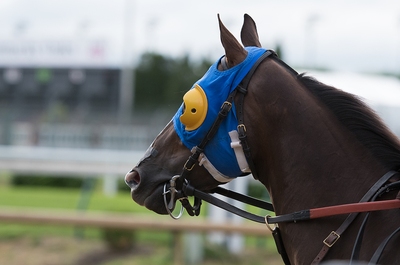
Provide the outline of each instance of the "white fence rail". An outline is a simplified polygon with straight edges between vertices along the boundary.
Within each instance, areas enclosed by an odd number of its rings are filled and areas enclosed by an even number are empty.
[[[55,176],[66,176],[89,177],[99,177],[104,178],[104,192],[108,195],[112,195],[116,193],[118,179],[123,179],[124,175],[132,168],[133,168],[143,155],[144,151],[122,151],[95,149],[81,149],[61,148],[39,147],[11,146],[0,146],[0,172],[10,172],[14,174],[23,174],[36,175],[45,174]]]
[[[52,174],[56,173],[60,175],[64,174],[80,176],[117,175],[125,175],[140,159],[144,152],[142,151],[122,151],[95,149],[82,149],[60,148],[38,147],[12,146],[0,146],[0,171],[6,171],[18,173],[41,174]]]
[[[0,142],[6,143],[10,145],[23,146],[39,146],[69,148],[79,148],[88,149],[92,148],[99,149],[128,150],[145,150],[159,132],[159,128],[154,128],[150,126],[112,125],[98,125],[98,126],[78,124],[42,124],[35,126],[30,123],[16,122],[7,126],[0,124]]]

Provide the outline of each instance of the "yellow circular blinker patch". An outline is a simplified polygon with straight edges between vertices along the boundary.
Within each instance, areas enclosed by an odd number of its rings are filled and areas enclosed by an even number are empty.
[[[208,108],[208,104],[206,95],[202,88],[197,84],[196,84],[194,88],[190,90],[183,96],[184,106],[183,114],[180,116],[180,120],[185,126],[185,130],[190,131],[194,130],[200,127],[205,120]]]

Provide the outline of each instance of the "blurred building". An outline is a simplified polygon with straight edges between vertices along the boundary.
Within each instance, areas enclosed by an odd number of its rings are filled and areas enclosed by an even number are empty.
[[[81,107],[90,112],[95,112],[100,114],[107,113],[113,115],[117,110],[120,83],[119,79],[121,70],[107,59],[108,54],[106,42],[95,40],[91,41],[61,40],[35,40],[17,39],[0,42],[0,107],[12,111],[12,120],[28,120],[37,119],[56,104],[64,108],[73,117]]]
[[[342,72],[338,71],[334,72],[328,72],[314,71],[307,71],[312,76],[316,77],[319,81],[350,93],[356,95],[373,109],[390,129],[400,138],[400,121],[398,118],[400,111],[400,81],[397,77],[380,75],[353,73],[355,72]]]
[[[144,149],[151,141],[154,134],[148,133],[145,127],[128,125],[121,126],[118,121],[121,87],[122,66],[115,61],[115,52],[106,41],[99,39],[87,40],[75,39],[71,40],[49,39],[28,40],[24,38],[11,38],[0,41],[0,145],[32,145],[74,147],[87,148]]]

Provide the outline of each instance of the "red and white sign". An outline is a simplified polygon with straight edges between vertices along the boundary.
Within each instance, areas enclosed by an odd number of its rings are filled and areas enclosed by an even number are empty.
[[[122,55],[118,57],[118,51],[112,50],[107,41],[103,40],[42,40],[30,40],[16,39],[14,40],[2,40],[0,43],[0,66],[13,67],[30,67],[34,66],[61,67],[120,67]]]

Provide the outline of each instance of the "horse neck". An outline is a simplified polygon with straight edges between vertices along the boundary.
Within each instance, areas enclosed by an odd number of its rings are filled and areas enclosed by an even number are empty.
[[[281,66],[271,60],[261,64],[259,72],[266,73],[263,77],[259,74],[253,78],[245,104],[250,110],[246,111],[245,120],[254,125],[248,128],[249,140],[252,150],[256,167],[260,180],[268,189],[274,204],[277,214],[287,213],[310,208],[358,201],[374,182],[385,173],[385,169],[339,120],[303,86],[294,76]]]

